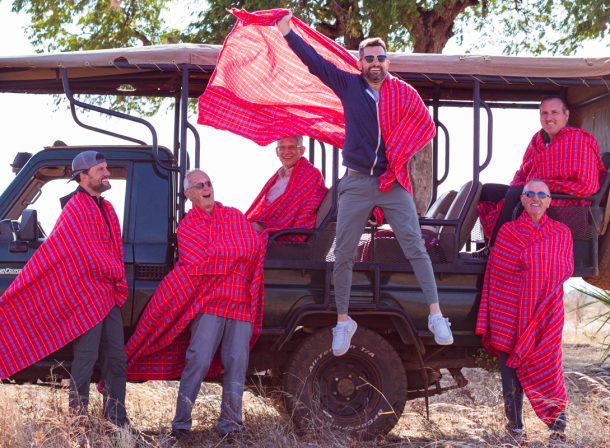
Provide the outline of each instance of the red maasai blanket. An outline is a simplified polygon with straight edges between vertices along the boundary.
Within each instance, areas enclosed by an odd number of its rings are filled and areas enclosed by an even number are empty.
[[[297,228],[311,229],[315,226],[317,210],[327,191],[321,172],[302,156],[293,168],[288,184],[284,193],[269,204],[267,194],[279,177],[279,171],[274,174],[265,185],[246,213],[246,218],[251,222],[257,222],[270,232],[286,229]],[[283,240],[296,241],[303,241],[305,236],[286,236]]]
[[[226,39],[215,70],[205,91],[199,99],[199,115],[198,122],[241,135],[264,146],[281,138],[296,135],[307,135],[342,149],[345,137],[345,121],[341,102],[334,92],[313,75],[289,47],[283,36],[273,25],[288,12],[285,8],[251,13],[233,8],[230,12],[239,19]],[[435,136],[435,124],[415,89],[389,74],[380,91],[380,113],[381,128],[389,164],[387,170],[380,178],[380,190],[388,191],[393,181],[397,179],[402,186],[412,193],[407,167],[408,160]],[[350,73],[359,74],[355,57],[339,45],[293,17],[291,21],[293,31],[299,35],[323,57],[339,69]]]
[[[495,356],[499,350],[509,354],[507,366],[514,368],[528,398],[537,415],[547,424],[552,423],[566,407],[567,398],[562,365],[562,333],[564,317],[563,302],[563,283],[571,276],[573,269],[572,237],[567,226],[544,216],[537,227],[525,212],[517,220],[505,223],[500,229],[488,261],[481,301],[477,320],[476,333],[481,335],[485,348]]]
[[[80,191],[67,203],[47,240],[41,245],[0,299],[0,378],[6,378],[56,351],[90,329],[102,320],[114,306],[122,306],[127,297],[127,286],[124,267],[124,258],[119,221],[113,208],[107,200],[102,203],[112,230],[112,236],[98,206],[90,195]]]
[[[510,186],[517,186],[524,185],[531,180],[538,179],[543,181],[548,185],[551,192],[581,196],[587,196],[595,194],[600,188],[606,174],[606,170],[602,161],[598,145],[593,135],[579,128],[564,127],[557,134],[550,144],[546,144],[543,139],[541,130],[534,135],[525,152],[521,166],[515,174]],[[490,203],[479,206],[479,214],[486,235],[490,235],[498,219],[502,203],[494,204]],[[552,206],[568,206],[589,205],[589,201],[554,199]]]
[[[261,331],[263,311],[263,268],[266,233],[260,235],[254,230],[241,212],[217,202],[211,215],[195,206],[188,212],[177,228],[179,259],[174,268],[162,281],[140,318],[135,331],[126,346],[128,380],[167,380],[179,378],[184,367],[186,351],[190,340],[189,324],[198,313],[211,314],[233,319],[252,322],[253,327],[252,346]],[[216,359],[207,376],[212,377],[220,373],[220,363]]]

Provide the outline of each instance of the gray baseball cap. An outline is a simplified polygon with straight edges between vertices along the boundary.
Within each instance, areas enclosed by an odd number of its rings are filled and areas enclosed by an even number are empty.
[[[69,181],[75,180],[81,172],[88,170],[94,166],[99,164],[105,162],[106,160],[103,154],[96,151],[90,151],[92,150],[79,153],[72,161],[72,176]]]

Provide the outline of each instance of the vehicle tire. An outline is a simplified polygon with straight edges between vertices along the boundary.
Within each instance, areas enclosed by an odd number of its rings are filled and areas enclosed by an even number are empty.
[[[336,357],[331,352],[332,335],[330,329],[320,330],[304,340],[294,352],[288,363],[284,376],[284,389],[286,393],[286,406],[289,414],[299,429],[326,428],[350,432],[355,435],[366,438],[386,434],[395,426],[403,412],[407,397],[407,382],[405,370],[399,355],[389,342],[372,330],[360,326],[352,339],[349,351],[344,356]]]

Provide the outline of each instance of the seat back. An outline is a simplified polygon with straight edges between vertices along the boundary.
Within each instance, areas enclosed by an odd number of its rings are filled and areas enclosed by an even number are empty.
[[[459,249],[466,243],[475,224],[478,216],[476,206],[479,200],[482,189],[482,185],[479,181],[474,186],[472,181],[469,181],[460,188],[445,217],[446,220],[460,220],[462,224],[458,241],[458,247],[453,249],[453,240],[456,228],[452,226],[444,226],[440,229],[439,238],[442,246],[447,249],[446,254],[449,257],[448,251]],[[469,194],[474,187],[474,195],[471,202],[467,202]]]
[[[334,186],[328,190],[325,196],[322,201],[318,207],[316,215],[317,215],[316,219],[315,228],[318,229],[322,224],[327,215],[331,211],[333,198],[333,194],[336,186]]]
[[[434,219],[444,219],[450,207],[454,201],[457,194],[456,190],[451,190],[444,193],[433,203],[423,217]]]

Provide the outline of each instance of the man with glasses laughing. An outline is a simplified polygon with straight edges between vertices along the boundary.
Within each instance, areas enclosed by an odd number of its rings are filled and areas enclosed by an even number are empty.
[[[354,257],[357,246],[373,208],[381,208],[416,276],[430,310],[428,322],[436,342],[445,345],[454,343],[448,320],[441,313],[435,279],[430,258],[425,248],[414,203],[407,165],[412,156],[419,151],[434,137],[436,130],[432,118],[416,90],[388,73],[390,62],[387,57],[385,42],[379,38],[366,39],[360,43],[357,64],[360,74],[343,71],[321,56],[297,34],[291,29],[291,12],[277,21],[277,26],[292,50],[315,76],[331,89],[342,102],[345,119],[345,142],[342,152],[343,164],[347,169],[347,176],[343,177],[338,187],[338,211],[334,271],[334,287],[338,318],[333,333],[332,349],[335,356],[341,356],[349,350],[352,337],[358,326],[348,315]]]
[[[263,231],[276,232],[281,230],[298,228],[310,229],[315,226],[317,210],[327,191],[322,174],[303,156],[305,149],[303,145],[303,137],[299,135],[280,139],[277,143],[276,153],[282,164],[280,168],[267,182],[246,213],[246,217],[257,231]],[[280,238],[291,241],[304,241],[305,237],[301,235],[290,235]]]
[[[135,380],[170,379],[180,378],[176,412],[172,425],[172,436],[177,439],[187,437],[192,427],[192,409],[204,378],[218,375],[223,367],[223,389],[220,415],[216,429],[223,438],[231,438],[243,430],[242,413],[242,398],[250,348],[261,331],[263,304],[263,265],[265,250],[264,236],[255,231],[240,211],[215,201],[213,185],[206,173],[197,169],[186,173],[184,184],[185,194],[194,205],[178,226],[177,234],[179,257],[175,267],[161,282],[142,315],[135,330],[126,347],[128,378]]]
[[[507,419],[508,442],[519,445],[524,439],[522,414],[523,394],[527,396],[536,414],[551,430],[551,441],[565,441],[567,396],[562,365],[563,293],[563,284],[572,275],[574,263],[571,232],[568,227],[546,216],[546,212],[551,202],[550,190],[542,180],[532,180],[523,187],[520,199],[525,211],[517,220],[505,223],[499,230],[488,261],[475,333],[482,335],[483,344],[489,353],[499,358],[505,411]]]

